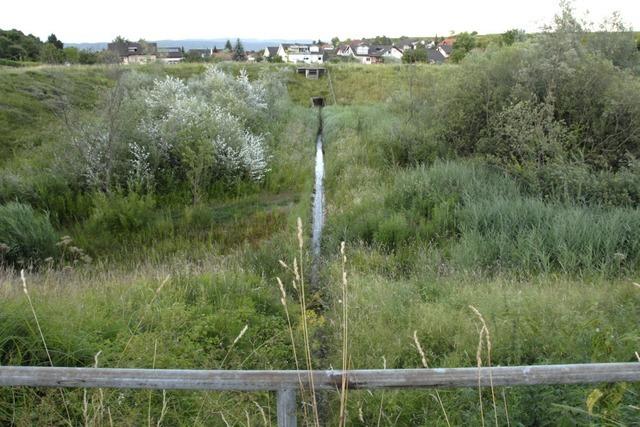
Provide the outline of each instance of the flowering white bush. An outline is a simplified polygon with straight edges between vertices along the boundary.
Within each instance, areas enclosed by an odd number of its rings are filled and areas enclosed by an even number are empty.
[[[246,179],[256,182],[263,180],[268,170],[268,157],[265,136],[256,132],[269,118],[269,89],[261,81],[251,82],[244,70],[236,77],[211,66],[201,75],[186,81],[173,77],[151,80],[149,76],[133,75],[118,83],[120,90],[114,90],[110,98],[111,105],[91,124],[84,125],[72,139],[78,166],[77,175],[87,187],[100,191],[125,187],[139,192],[183,182],[190,186],[195,200],[200,198],[216,180],[234,181]]]
[[[253,121],[264,113],[268,108],[267,95],[265,89],[260,81],[250,82],[244,68],[236,78],[214,66],[208,68],[202,76],[191,81],[189,86],[195,95],[204,97],[207,102],[225,109],[243,121]]]
[[[247,117],[267,108],[264,89],[258,84],[251,83],[244,71],[235,78],[211,66],[202,76],[185,83],[173,77],[168,77],[163,80],[156,80],[153,87],[142,94],[147,113],[139,128],[156,146],[156,151],[162,153],[171,151],[180,158],[184,159],[188,167],[194,167],[195,156],[199,156],[197,164],[202,169],[200,162],[204,159],[208,162],[209,174],[201,172],[197,175],[203,180],[209,177],[246,178],[256,181],[262,180],[268,170],[268,159],[264,136],[254,134],[246,125]],[[205,185],[205,181],[198,184]]]
[[[77,150],[81,164],[80,174],[90,188],[101,190],[106,189],[109,185],[112,166],[112,162],[110,158],[109,136],[107,130],[101,127],[95,127],[85,126],[79,132],[77,136],[72,139],[72,144]]]

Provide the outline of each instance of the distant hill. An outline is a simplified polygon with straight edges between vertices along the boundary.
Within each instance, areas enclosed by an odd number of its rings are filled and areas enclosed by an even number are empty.
[[[185,50],[211,48],[215,46],[220,49],[224,47],[227,39],[187,39],[185,40],[159,40],[155,41],[159,47],[184,47]],[[245,50],[261,50],[268,46],[276,46],[282,43],[300,42],[301,43],[310,43],[312,40],[301,40],[267,39],[241,39]],[[65,43],[65,47],[76,47],[80,49],[84,49],[94,51],[98,51],[106,49],[108,42],[98,42],[96,43]],[[234,44],[236,39],[231,37],[232,44]]]

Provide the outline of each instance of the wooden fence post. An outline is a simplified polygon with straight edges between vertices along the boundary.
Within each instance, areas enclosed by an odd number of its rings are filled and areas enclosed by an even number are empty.
[[[277,419],[278,427],[297,427],[296,411],[297,407],[296,402],[296,393],[295,389],[282,389],[277,391]]]

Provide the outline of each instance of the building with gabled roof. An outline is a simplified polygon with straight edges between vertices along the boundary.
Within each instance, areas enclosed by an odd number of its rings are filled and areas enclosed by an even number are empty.
[[[265,47],[263,54],[263,57],[266,58],[272,58],[276,56],[278,56],[278,52],[279,48],[278,46],[268,46],[270,47]]]
[[[157,57],[161,62],[170,64],[175,63],[181,62],[183,60],[184,56],[183,48],[179,47],[161,47],[157,49]]]
[[[295,63],[304,63],[311,64],[316,63],[321,64],[325,62],[325,56],[324,49],[320,46],[314,44],[296,43],[283,43],[278,47],[277,55],[281,57],[284,62]]]
[[[141,64],[155,61],[157,58],[157,43],[122,42],[112,42],[107,45],[107,50],[116,53],[120,59],[121,63],[126,64]]]

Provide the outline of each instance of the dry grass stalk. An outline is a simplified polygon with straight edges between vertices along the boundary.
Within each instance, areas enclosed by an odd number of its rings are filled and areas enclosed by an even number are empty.
[[[227,420],[226,419],[223,412],[222,411],[220,412],[219,413],[226,427],[231,427]]]
[[[424,368],[429,368],[428,365],[426,356],[424,352],[417,336],[417,330],[414,330],[413,335],[413,339],[417,350],[421,357],[421,361]],[[449,427],[451,426],[449,419],[438,390],[435,390],[435,399],[439,404],[443,413],[446,422]]]
[[[160,416],[157,422],[156,427],[161,427],[162,422],[168,410],[168,400],[166,394],[166,390],[162,389],[162,395],[163,397],[161,411]]]
[[[295,365],[296,370],[298,373],[298,379],[301,395],[304,401],[305,390],[300,373],[299,361],[298,358],[295,341],[287,303],[287,297],[285,288],[283,283],[281,279],[277,277],[277,282],[281,293],[281,297],[280,301],[284,308],[291,342]],[[303,405],[303,409],[304,423],[307,424],[308,416],[306,406],[307,405]],[[283,265],[288,268],[284,262],[280,261],[281,265]]]
[[[482,420],[482,425],[484,425],[484,417],[482,403],[480,368],[482,364],[483,337],[487,347],[487,359],[489,371],[489,377],[495,421],[496,426],[499,425],[498,420],[497,407],[491,367],[491,342],[490,333],[484,318],[478,309],[470,305],[469,307],[476,315],[479,319],[482,326],[479,335],[479,343],[476,356],[478,367],[478,383],[480,404]]]
[[[339,426],[344,426],[346,421],[346,407],[348,390],[347,383],[347,376],[346,372],[349,368],[348,353],[348,296],[347,287],[348,285],[346,269],[346,263],[345,242],[341,242],[340,251],[342,259],[342,339],[342,368],[343,372],[341,382],[340,403],[339,422]]]
[[[23,268],[20,273],[23,289],[24,294],[25,294],[32,313],[43,345],[49,362],[52,367],[54,366],[42,329],[37,315],[29,293]],[[67,418],[65,421],[71,426],[73,425],[70,415],[64,391],[61,388],[60,391],[61,397],[64,405]]]
[[[306,313],[306,307],[305,290],[304,275],[302,269],[298,269],[297,259],[294,257],[294,272],[295,278],[298,282],[299,290],[299,295],[301,310],[304,343],[305,347],[306,361],[308,373],[308,378],[311,390],[312,404],[315,425],[320,427],[317,401],[312,371],[313,369],[310,343],[307,320]],[[303,258],[303,245],[304,247],[302,221],[298,216],[297,223],[297,232],[299,255],[301,263]]]
[[[89,420],[89,404],[87,394],[87,390],[86,387],[83,391],[83,418],[85,427],[87,427],[90,425],[97,425],[98,418],[102,419],[104,410],[104,393],[102,388],[98,388],[98,399],[97,408],[95,405],[95,396],[92,396],[92,402],[94,407],[93,411],[93,415],[91,420]],[[98,363],[99,357],[102,352],[100,349],[94,356],[94,368],[98,368],[99,362]]]
[[[503,387],[502,391],[502,395],[505,413],[507,425],[507,427],[510,427],[510,421],[509,414],[505,390]]]
[[[228,357],[235,346],[247,331],[248,329],[248,324],[243,327],[243,328],[238,335],[234,340],[228,350],[220,364],[220,369],[222,369]]]
[[[266,427],[267,426],[271,426],[271,424],[270,420],[267,419],[264,409],[257,401],[253,400],[252,401],[252,402],[258,409],[261,415],[263,421],[263,425]]]

